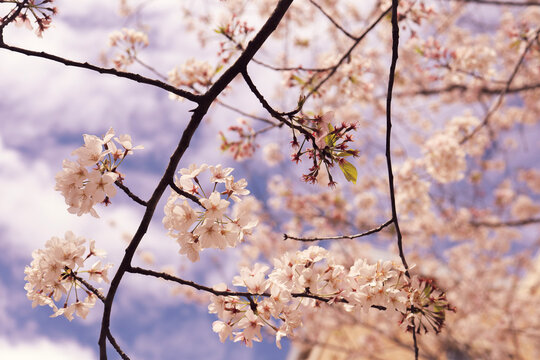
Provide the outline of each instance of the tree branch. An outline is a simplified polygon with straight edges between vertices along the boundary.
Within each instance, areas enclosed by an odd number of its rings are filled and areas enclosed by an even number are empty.
[[[532,1],[526,1],[518,2],[520,1],[490,0],[443,0],[449,2],[473,3],[475,3],[485,5],[511,6],[523,7],[532,6],[540,6],[540,2]]]
[[[340,59],[337,64],[334,65],[327,76],[322,80],[307,94],[306,99],[310,97],[313,94],[317,92],[319,88],[335,74],[337,70],[345,60],[349,58],[352,52],[356,47],[367,35],[370,31],[374,29],[377,24],[386,16],[391,9],[390,7],[382,13],[360,36],[356,38],[355,42],[353,44],[349,49]],[[314,76],[308,80],[308,83],[312,83]]]
[[[252,298],[254,296],[271,297],[270,293],[255,294],[248,292],[242,292],[226,290],[227,291],[220,291],[213,288],[196,283],[192,281],[182,279],[164,272],[159,272],[138,267],[130,267],[127,271],[131,273],[144,275],[159,278],[194,288],[200,291],[204,291],[212,294],[216,296],[230,296],[243,297],[250,301],[250,305],[255,303]],[[290,295],[294,298],[309,298],[321,301],[326,303],[334,299],[330,297],[324,297],[309,293],[308,291],[300,293],[293,293]],[[384,311],[388,309],[384,306],[372,305],[371,307]],[[347,299],[338,299],[335,301],[339,302],[348,303]]]
[[[169,184],[170,187],[176,192],[180,195],[184,196],[184,197],[188,198],[199,205],[200,206],[204,208],[199,199],[200,198],[198,198],[192,194],[181,189],[173,182],[175,181],[171,181]]]
[[[503,90],[500,94],[495,103],[491,108],[484,118],[482,122],[471,131],[471,133],[464,137],[460,142],[460,144],[464,144],[466,142],[471,138],[482,128],[487,125],[490,119],[493,115],[499,108],[502,104],[503,100],[509,89],[518,71],[524,60],[526,55],[540,34],[540,28],[538,28],[535,33],[535,34],[528,42],[513,70],[511,75],[508,80]]]
[[[470,88],[464,85],[454,84],[442,88],[426,89],[422,89],[413,91],[399,92],[394,92],[393,96],[396,97],[421,96],[430,96],[437,95],[454,91],[464,92],[468,90],[477,91],[481,94],[490,95],[497,95],[503,92],[505,88],[490,88],[486,87],[476,88]],[[535,84],[531,84],[525,85],[518,87],[513,87],[509,88],[506,92],[507,94],[535,90],[540,88],[540,82]]]
[[[14,20],[19,15],[23,8],[27,5],[28,1],[29,0],[24,0],[23,2],[19,3],[17,3],[16,8],[13,10],[12,8],[12,14],[11,12],[3,18],[2,19],[0,23],[0,44],[3,44],[3,31],[5,27],[6,26]]]
[[[518,220],[514,220],[498,222],[486,222],[478,221],[480,222],[472,221],[469,223],[473,226],[480,227],[515,227],[527,225],[540,223],[540,218],[530,218],[528,219]]]
[[[136,82],[151,85],[160,88],[176,95],[197,103],[201,101],[200,96],[177,88],[171,85],[155,79],[151,79],[134,73],[120,71],[113,68],[105,68],[90,64],[87,62],[82,63],[44,52],[35,51],[8,45],[0,41],[0,48],[30,56],[42,58],[54,61],[69,66],[81,68],[97,72],[103,74],[108,74],[123,78],[127,78]]]
[[[258,121],[264,122],[269,124],[276,125],[274,122],[265,118],[253,115],[246,112],[242,110],[223,102],[219,100],[216,100],[217,103],[225,108],[226,108],[230,110],[239,114]]]
[[[380,231],[386,227],[394,222],[392,218],[380,226],[372,229],[365,232],[353,235],[346,235],[327,237],[312,237],[308,238],[294,237],[284,233],[284,240],[290,239],[305,242],[311,242],[325,240],[353,239],[366,236]]]
[[[105,301],[105,296],[97,289],[92,285],[82,278],[76,275],[73,272],[69,275],[84,285],[87,289],[93,293],[103,302]]]
[[[119,188],[125,192],[128,197],[129,197],[137,203],[143,206],[147,206],[147,202],[141,199],[130,191],[128,187],[124,185],[123,184],[121,181],[118,180],[114,182]]]
[[[120,347],[111,332],[110,329],[107,329],[107,338],[113,347],[121,357],[124,360],[130,360],[130,359]]]
[[[356,37],[351,34],[346,30],[331,17],[322,7],[312,0],[309,0],[311,4],[313,4],[328,20],[332,22],[333,25],[337,28],[344,34],[351,39],[356,40]]]
[[[398,57],[399,35],[399,28],[397,15],[398,0],[392,0],[392,59],[389,74],[386,108],[386,147],[386,159],[389,185],[390,201],[391,202],[392,218],[396,231],[398,249],[401,260],[405,268],[405,273],[410,278],[409,269],[403,250],[402,235],[399,225],[397,214],[395,197],[394,180],[391,156],[391,132],[392,124],[391,109],[393,85],[394,85],[395,71]]]
[[[166,189],[174,179],[174,174],[179,163],[189,145],[194,134],[212,103],[239,73],[244,70],[249,62],[276,28],[287,11],[293,0],[280,0],[274,11],[245,50],[235,62],[210,88],[203,96],[194,96],[197,100],[198,106],[193,112],[191,119],[186,127],[163,175],[147,204],[145,212],[137,230],[126,250],[121,263],[112,281],[105,301],[99,340],[100,354],[100,360],[107,360],[106,341],[109,333],[111,312],[116,292],[125,273],[131,266],[131,262],[136,251],[145,234],[153,217],[157,205]]]

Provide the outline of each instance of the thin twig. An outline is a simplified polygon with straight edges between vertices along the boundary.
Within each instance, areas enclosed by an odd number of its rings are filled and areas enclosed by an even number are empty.
[[[374,29],[377,24],[386,16],[391,9],[391,7],[389,7],[358,37],[356,39],[352,46],[349,49],[332,68],[329,74],[322,80],[307,94],[306,99],[318,91],[318,89],[322,86],[335,74],[337,70],[345,60],[349,58],[352,52],[357,46],[367,35],[370,31]],[[311,83],[315,77],[311,77],[306,83]]]
[[[163,272],[159,272],[138,267],[131,267],[126,271],[133,273],[159,278],[194,288],[200,291],[204,291],[212,294],[216,296],[230,296],[243,297],[249,300],[251,307],[255,305],[254,301],[252,297],[254,296],[271,297],[271,294],[265,292],[260,294],[256,294],[248,292],[233,291],[229,290],[222,291],[187,280],[182,279],[173,275]],[[290,295],[294,298],[308,298],[318,300],[326,303],[335,300],[336,302],[349,303],[346,299],[341,298],[335,299],[332,297],[323,297],[306,291],[299,293],[293,293]],[[386,306],[373,305],[370,307],[383,311],[387,310]]]
[[[105,296],[97,289],[92,285],[82,278],[78,276],[73,273],[72,272],[70,276],[71,276],[78,281],[84,285],[87,289],[93,293],[103,302],[105,301]]]
[[[540,6],[540,2],[532,1],[526,1],[518,2],[520,1],[490,0],[443,0],[446,1],[451,2],[474,3],[485,5],[511,6],[525,7],[530,6]]]
[[[124,360],[130,360],[130,359],[120,347],[111,332],[109,328],[107,332],[107,337],[109,341],[113,347],[121,357]]]
[[[103,74],[108,74],[117,76],[122,78],[126,78],[134,81],[140,83],[148,84],[162,89],[191,101],[198,103],[201,101],[201,96],[189,92],[175,87],[162,81],[145,77],[138,74],[127,72],[117,70],[113,68],[105,68],[90,64],[87,62],[82,63],[44,52],[40,52],[17,47],[8,45],[4,43],[0,42],[0,48],[30,56],[42,58],[54,61],[69,66],[91,70]]]
[[[394,85],[395,71],[398,57],[399,35],[399,28],[397,15],[398,0],[392,0],[392,59],[389,73],[388,88],[386,106],[386,152],[386,158],[388,177],[390,198],[392,214],[392,219],[396,230],[397,242],[400,257],[405,269],[405,274],[410,278],[409,269],[403,250],[402,235],[399,225],[397,214],[395,197],[394,180],[391,156],[391,132],[392,124],[391,109],[393,85]]]
[[[356,37],[351,34],[346,30],[331,17],[322,7],[312,0],[309,0],[311,4],[313,4],[328,20],[332,22],[333,25],[337,28],[344,34],[351,39],[356,40]]]
[[[472,221],[469,223],[473,226],[482,227],[515,227],[527,225],[540,223],[540,218],[529,218],[531,219],[518,220],[514,220],[498,222],[486,222],[478,221],[480,222]]]
[[[291,116],[300,111],[300,108],[290,112],[286,113],[279,112],[271,107],[271,106],[260,92],[253,82],[246,70],[244,71],[242,73],[243,78],[253,94],[255,95],[265,110],[267,110],[270,115],[279,121],[285,124],[292,129],[296,129],[304,135],[309,139],[314,139],[311,133],[301,126],[295,125],[285,117],[287,116]]]
[[[147,206],[147,202],[141,199],[130,191],[129,188],[124,185],[123,184],[120,180],[118,180],[114,182],[119,188],[125,192],[128,197],[129,197],[137,203],[143,206]]]
[[[160,78],[164,81],[168,81],[168,78],[153,67],[147,64],[135,56],[133,59],[136,62],[154,74]]]
[[[466,142],[471,138],[482,128],[487,125],[490,119],[499,108],[502,104],[503,100],[509,89],[518,71],[524,60],[526,55],[540,34],[540,28],[536,30],[535,35],[528,42],[513,70],[511,75],[508,80],[503,90],[500,94],[495,103],[490,110],[486,115],[481,123],[477,126],[466,136],[460,141],[460,144],[464,144]]]
[[[470,88],[464,85],[454,84],[441,88],[427,89],[423,89],[412,91],[394,92],[393,96],[396,97],[421,96],[431,96],[456,91],[464,92],[468,90],[476,91],[480,94],[487,95],[497,95],[502,93],[506,88],[491,88],[487,87],[475,88]],[[512,87],[507,90],[505,94],[517,93],[534,90],[540,88],[540,83],[536,83],[534,84],[530,84],[517,87]],[[386,94],[384,95],[377,96],[377,98],[386,97]]]
[[[289,239],[294,240],[305,242],[309,242],[325,240],[351,239],[353,239],[366,236],[380,231],[386,227],[394,222],[392,218],[380,226],[372,229],[365,232],[353,235],[346,235],[327,237],[312,237],[308,238],[296,237],[285,234],[283,235],[285,240]]]
[[[100,335],[98,340],[100,351],[100,360],[107,360],[107,339],[111,340],[109,336],[111,314],[115,296],[123,277],[127,270],[131,268],[131,262],[137,249],[148,229],[156,208],[166,189],[170,184],[179,163],[190,144],[192,138],[207,112],[213,102],[234,79],[240,72],[246,69],[247,65],[276,28],[294,0],[280,0],[276,6],[274,11],[240,56],[221,76],[204,95],[197,96],[189,93],[198,103],[198,107],[194,109],[190,120],[184,131],[164,173],[147,204],[145,212],[137,230],[126,250],[118,269],[111,282],[104,306]]]
[[[253,115],[246,112],[242,110],[228,104],[216,98],[216,102],[220,105],[226,108],[239,114],[258,121],[264,122],[270,124],[274,125],[276,124],[272,121],[265,118]]]
[[[413,332],[412,330],[413,343],[415,358],[415,360],[418,360],[419,358],[419,349],[418,345],[416,332],[414,319],[412,320]]]
[[[23,8],[27,5],[28,1],[29,0],[25,0],[21,3],[18,3],[13,11],[13,13],[6,15],[2,20],[0,24],[0,44],[3,44],[3,31],[6,25],[7,25],[13,21],[19,15]]]
[[[201,203],[199,198],[198,198],[192,194],[181,189],[173,182],[175,181],[171,181],[169,184],[170,187],[176,192],[180,195],[184,196],[184,197],[188,198],[199,205],[200,206],[204,208],[204,207]]]
[[[333,69],[333,66],[324,68],[308,68],[301,66],[297,66],[281,67],[268,64],[257,59],[253,59],[253,62],[266,68],[277,71],[296,71],[317,72],[322,72],[329,71]]]

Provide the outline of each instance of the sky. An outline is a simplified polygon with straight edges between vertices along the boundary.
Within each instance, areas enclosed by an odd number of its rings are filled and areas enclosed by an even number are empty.
[[[98,303],[85,321],[77,317],[71,322],[62,317],[50,319],[51,311],[48,307],[32,307],[24,289],[24,267],[30,264],[32,251],[39,248],[52,236],[62,236],[69,229],[79,236],[95,240],[98,248],[107,249],[107,262],[120,263],[126,243],[125,238],[132,235],[142,216],[142,209],[119,191],[109,208],[97,207],[100,219],[85,215],[79,217],[68,213],[62,196],[54,190],[56,173],[61,169],[62,161],[83,143],[82,134],[103,135],[111,126],[120,134],[131,134],[135,145],[143,145],[146,149],[136,153],[122,165],[126,185],[142,198],[149,198],[189,118],[188,110],[194,105],[187,102],[171,101],[163,90],[82,69],[69,68],[49,61],[0,50],[0,191],[2,199],[0,207],[0,346],[0,359],[82,359],[97,359],[97,346],[102,308]],[[273,359],[286,358],[289,346],[280,351],[274,346],[272,337],[250,349],[239,343],[221,344],[211,328],[214,316],[208,314],[206,306],[186,303],[160,281],[127,275],[120,288],[113,308],[112,331],[132,359]],[[118,15],[117,2],[108,0],[55,1],[59,13],[41,40],[28,30],[10,25],[5,29],[4,38],[9,45],[44,51],[75,60],[99,64],[100,53],[107,50],[108,33],[121,28],[126,20]],[[171,2],[158,1],[144,11],[149,22],[159,20],[172,25],[152,28],[149,32],[152,44],[144,55],[146,60],[165,72],[202,51],[195,41],[174,41],[176,32],[183,31],[175,12],[165,11]],[[218,150],[217,132],[231,123],[231,112],[210,112],[210,117],[197,132],[193,144],[180,166],[186,167],[192,162],[236,166],[235,178],[247,177],[251,172],[249,164],[235,163]],[[157,263],[180,269],[186,261],[177,254],[177,244],[166,237],[159,210],[140,249],[154,253]],[[183,275],[211,285],[221,277],[217,269],[209,269],[210,255]],[[254,184],[253,192],[263,193],[265,186]],[[110,358],[115,359],[114,350],[109,349]],[[251,104],[243,104],[243,110],[249,110]],[[234,272],[232,266],[225,274]],[[144,70],[134,67],[135,72]]]

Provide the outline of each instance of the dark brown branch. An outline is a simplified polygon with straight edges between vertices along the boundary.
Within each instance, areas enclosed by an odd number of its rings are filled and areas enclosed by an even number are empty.
[[[165,75],[161,73],[153,67],[147,64],[135,56],[134,58],[133,56],[134,61],[154,74],[164,81],[168,81],[168,79]]]
[[[105,301],[99,340],[100,354],[100,360],[107,360],[107,346],[106,342],[109,334],[111,313],[115,295],[122,279],[127,270],[131,268],[131,262],[140,243],[146,233],[152,219],[158,203],[162,197],[164,192],[173,180],[178,165],[189,145],[194,134],[212,103],[240,72],[244,70],[253,57],[280,23],[293,0],[280,0],[274,11],[254,38],[248,45],[245,50],[235,62],[210,88],[203,96],[194,96],[199,106],[194,110],[191,118],[185,129],[164,173],[147,204],[145,212],[137,230],[126,250],[124,256],[112,281]]]
[[[252,119],[270,124],[274,125],[276,124],[272,121],[265,118],[253,115],[246,112],[242,110],[218,100],[216,100],[217,103],[222,106],[241,115],[245,116]]]
[[[309,139],[313,139],[312,134],[302,127],[294,124],[284,116],[291,116],[300,111],[300,108],[297,109],[288,113],[279,112],[272,108],[271,106],[260,92],[253,82],[246,70],[241,73],[246,83],[251,91],[257,98],[263,107],[269,114],[280,122],[285,124],[292,129],[295,129],[305,135]]]
[[[127,72],[117,70],[113,68],[105,68],[90,64],[87,62],[79,62],[71,60],[58,56],[44,52],[40,52],[16,47],[0,42],[0,48],[30,56],[42,58],[54,61],[69,66],[91,70],[103,74],[108,74],[123,78],[127,78],[136,82],[151,85],[160,88],[176,95],[197,103],[201,101],[200,96],[175,87],[162,81],[145,77],[138,74]]]
[[[394,222],[392,218],[380,226],[372,229],[365,232],[353,235],[346,235],[327,237],[314,237],[308,238],[294,237],[284,233],[284,240],[290,239],[305,242],[311,242],[325,240],[353,239],[366,236],[375,233],[379,232],[386,227]]]
[[[141,199],[130,191],[129,188],[124,185],[123,184],[121,181],[117,180],[115,183],[120,189],[124,191],[125,194],[137,203],[143,206],[147,206],[147,202]]]
[[[346,30],[331,17],[322,7],[312,0],[309,0],[311,4],[312,4],[337,28],[344,34],[351,39],[356,40],[356,37],[351,34]]]
[[[175,181],[171,181],[169,184],[170,187],[176,192],[180,195],[184,196],[184,197],[188,198],[199,205],[200,206],[204,208],[199,199],[200,198],[198,198],[192,194],[181,189],[173,182]]]
[[[473,226],[480,227],[516,227],[533,224],[537,224],[540,223],[540,218],[528,218],[530,219],[516,220],[505,221],[497,222],[485,222],[481,221],[477,222],[476,221],[472,221],[469,223]]]
[[[485,5],[511,6],[525,7],[528,6],[540,6],[540,2],[532,1],[524,1],[520,2],[518,1],[508,1],[500,0],[502,1],[494,0],[445,0],[443,1],[451,2],[474,3]]]
[[[415,360],[418,360],[419,358],[419,349],[417,341],[417,336],[416,332],[414,318],[412,321],[413,330],[412,331],[413,343],[415,358]]]
[[[307,68],[300,66],[281,67],[268,64],[259,60],[255,59],[253,59],[253,63],[255,63],[262,66],[272,70],[279,71],[297,71],[318,72],[322,72],[329,71],[333,69],[333,67],[319,68]]]
[[[391,204],[392,218],[396,231],[398,249],[401,260],[405,268],[405,273],[410,278],[409,269],[403,250],[402,235],[399,225],[397,214],[395,197],[394,180],[391,156],[391,132],[392,124],[391,109],[393,85],[394,85],[395,71],[398,58],[399,36],[399,28],[397,15],[398,0],[392,0],[392,59],[389,74],[386,107],[386,154],[385,152],[386,158],[388,176],[390,199]]]
[[[11,10],[10,13],[4,17],[0,23],[0,44],[3,44],[3,31],[6,25],[10,23],[15,20],[15,18],[19,15],[23,8],[27,5],[28,1],[29,0],[25,0],[21,3],[16,4],[16,8]]]
[[[255,306],[253,296],[271,297],[270,293],[255,294],[248,292],[231,291],[231,290],[222,291],[216,290],[213,288],[196,283],[192,281],[182,279],[164,272],[158,272],[151,270],[138,267],[130,267],[127,271],[131,273],[144,275],[159,278],[194,288],[200,291],[204,291],[212,294],[216,296],[230,296],[243,297],[249,300],[251,306]],[[324,297],[309,293],[308,291],[300,293],[293,293],[290,295],[294,298],[308,298],[318,300],[327,303],[333,299],[330,297]],[[383,311],[388,309],[386,307],[377,305],[372,305],[372,307]],[[335,301],[339,302],[348,303],[347,299],[338,299]]]
[[[105,296],[97,289],[92,285],[82,278],[78,276],[73,273],[71,273],[71,276],[75,279],[81,283],[90,291],[94,294],[103,302],[105,301]]]
[[[312,145],[314,149],[318,149],[315,138],[312,133],[303,127],[298,125],[293,124],[293,122],[284,117],[286,116],[292,119],[292,116],[301,111],[304,101],[298,105],[297,109],[287,113],[281,113],[272,108],[261,93],[259,91],[251,79],[248,74],[247,69],[243,69],[242,74],[243,78],[253,94],[255,95],[263,107],[263,108],[267,110],[271,116],[278,120],[282,123],[286,124],[289,128],[294,129],[298,131],[304,135],[306,140],[308,140]],[[313,163],[314,168],[318,167],[316,155],[312,157]]]
[[[109,328],[107,331],[107,338],[113,347],[121,357],[124,360],[130,360],[130,359],[120,347],[111,332]]]

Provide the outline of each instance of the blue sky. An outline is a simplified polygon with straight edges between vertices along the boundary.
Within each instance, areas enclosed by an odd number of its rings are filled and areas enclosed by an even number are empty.
[[[29,359],[38,356],[43,359],[93,359],[97,357],[97,342],[102,308],[98,304],[86,320],[76,318],[70,323],[64,318],[49,318],[50,309],[42,307],[32,309],[24,290],[24,267],[30,263],[32,251],[43,246],[50,237],[63,235],[67,229],[96,242],[98,247],[108,250],[107,260],[115,264],[120,262],[125,244],[122,237],[134,233],[143,210],[119,192],[110,207],[97,209],[102,219],[95,219],[88,215],[79,217],[67,213],[63,198],[54,189],[54,176],[61,168],[62,160],[82,144],[82,133],[101,135],[111,126],[120,134],[130,133],[135,143],[146,146],[122,165],[126,178],[125,184],[143,198],[148,198],[179,139],[193,104],[169,100],[165,91],[132,82],[13,53],[2,50],[0,56],[0,185],[2,196],[0,211],[0,327],[0,359]],[[132,359],[230,359],[274,359],[287,357],[287,344],[280,352],[273,343],[273,336],[250,349],[239,343],[222,345],[210,328],[215,316],[207,314],[206,306],[184,303],[181,298],[170,294],[170,288],[156,280],[127,276],[119,291],[113,311],[112,330]],[[59,14],[41,40],[27,30],[9,25],[3,39],[12,45],[45,51],[76,60],[98,63],[100,51],[107,49],[108,34],[122,27],[124,19],[117,16],[117,2],[101,1],[57,1]],[[195,42],[166,43],[175,33],[182,30],[174,12],[163,12],[164,2],[157,2],[147,13],[150,21],[155,20],[153,9],[172,26],[150,29],[150,39],[156,43],[145,52],[146,59],[164,72],[201,52]],[[199,129],[192,147],[180,166],[188,166],[191,162],[232,165],[238,178],[250,176],[250,164],[235,164],[218,150],[217,131],[233,123],[236,117],[227,111],[210,114],[210,120]],[[167,237],[161,223],[162,212],[158,212],[140,249],[154,252],[157,262],[178,268],[187,261],[177,254],[177,245]],[[207,270],[209,256],[203,257],[201,263],[184,275],[209,284],[220,277],[216,269]],[[264,184],[254,186],[257,193],[264,191]],[[235,272],[232,265],[226,272]]]

